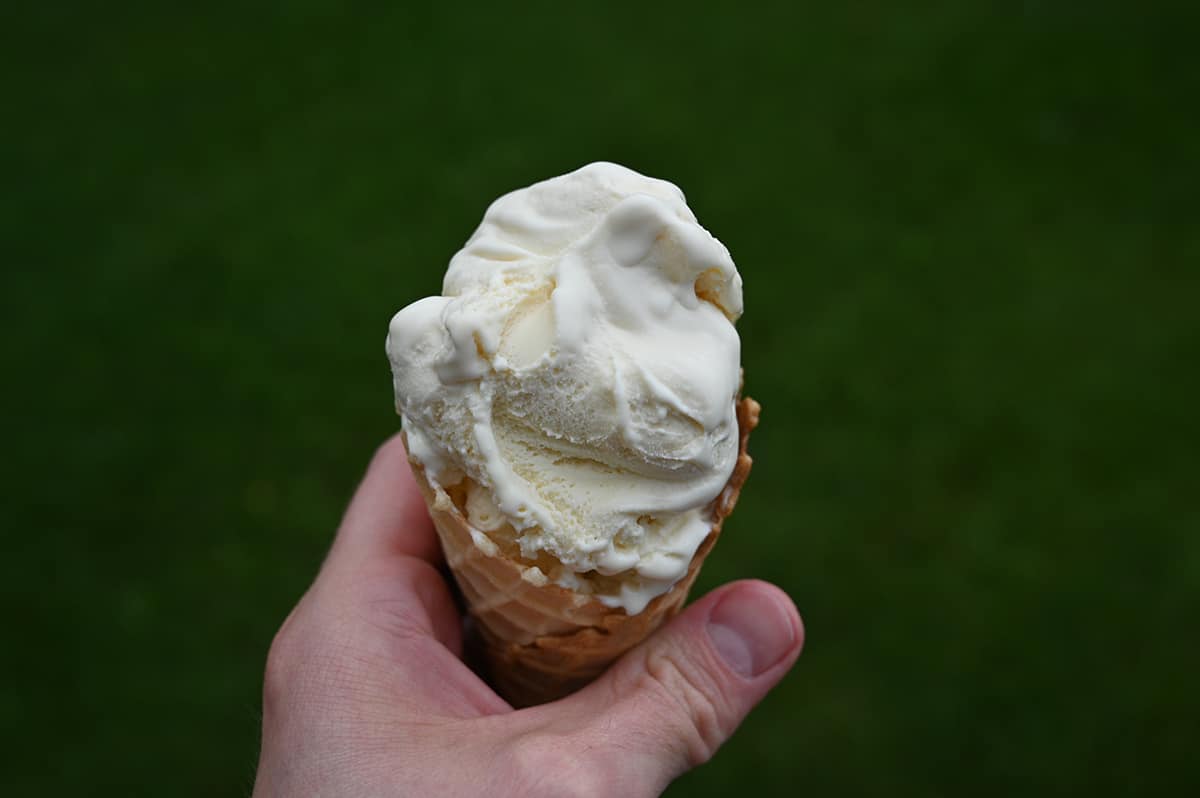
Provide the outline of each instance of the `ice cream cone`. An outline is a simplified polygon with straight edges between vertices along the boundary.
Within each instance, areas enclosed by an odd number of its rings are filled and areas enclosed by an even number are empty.
[[[625,652],[639,643],[680,610],[699,571],[734,506],[752,463],[747,451],[748,436],[758,421],[760,406],[753,399],[743,398],[736,404],[740,438],[737,462],[725,487],[711,505],[711,530],[693,557],[685,576],[636,616],[550,582],[537,562],[523,558],[511,547],[470,526],[462,510],[463,484],[447,489],[429,482],[419,461],[409,460],[428,506],[448,562],[482,638],[486,676],[500,695],[518,708],[561,698],[593,680]]]

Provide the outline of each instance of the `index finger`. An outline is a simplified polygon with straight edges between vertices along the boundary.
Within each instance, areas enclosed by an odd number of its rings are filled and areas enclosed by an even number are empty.
[[[361,561],[384,557],[405,556],[415,557],[437,565],[442,561],[442,552],[420,491],[408,462],[408,457],[401,434],[396,433],[378,449],[345,513],[329,556],[329,560],[346,559]]]

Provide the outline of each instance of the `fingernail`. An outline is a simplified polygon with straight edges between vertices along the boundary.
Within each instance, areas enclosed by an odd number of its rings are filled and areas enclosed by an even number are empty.
[[[707,631],[714,648],[729,667],[743,677],[754,678],[769,669],[785,657],[796,643],[796,631],[790,616],[780,604],[778,598],[760,590],[742,588],[729,591],[711,611],[707,625]]]

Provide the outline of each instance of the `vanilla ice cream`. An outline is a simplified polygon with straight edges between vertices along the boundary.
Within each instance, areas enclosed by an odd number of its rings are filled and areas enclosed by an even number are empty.
[[[391,321],[387,343],[396,397],[411,452],[430,481],[446,489],[461,484],[462,510],[480,547],[508,543],[530,564],[528,579],[546,579],[634,614],[680,579],[711,525],[707,507],[725,486],[739,453],[735,404],[740,382],[740,342],[733,324],[742,312],[741,280],[727,249],[697,222],[678,187],[610,163],[598,163],[502,196],[489,207],[479,228],[450,262],[441,295],[420,300],[399,311]]]

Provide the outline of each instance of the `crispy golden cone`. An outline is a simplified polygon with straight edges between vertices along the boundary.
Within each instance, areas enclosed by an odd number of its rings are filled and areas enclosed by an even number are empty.
[[[621,608],[611,608],[592,598],[546,581],[535,561],[523,558],[510,547],[503,551],[490,536],[471,528],[461,509],[466,485],[453,486],[449,492],[427,480],[422,465],[409,459],[439,535],[445,555],[482,638],[486,675],[499,694],[515,706],[530,706],[563,697],[593,680],[626,651],[638,644],[681,609],[704,560],[719,535],[724,519],[731,513],[752,465],[747,450],[749,433],[757,424],[761,406],[751,398],[742,398],[736,407],[740,434],[738,461],[725,487],[712,504],[712,530],[697,550],[685,576],[666,593],[653,599],[641,613],[631,616]]]

